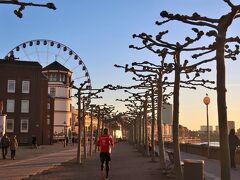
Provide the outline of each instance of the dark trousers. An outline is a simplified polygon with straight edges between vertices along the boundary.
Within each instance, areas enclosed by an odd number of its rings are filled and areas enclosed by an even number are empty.
[[[230,149],[230,156],[231,164],[231,168],[236,168],[235,157],[235,149]]]
[[[16,150],[11,150],[11,159],[15,159],[15,156]]]
[[[101,171],[103,171],[104,167],[104,162],[106,166],[106,178],[108,178],[109,172],[109,161],[111,161],[110,153],[101,152],[100,155],[101,167]]]
[[[3,159],[6,159],[6,156],[8,151],[8,147],[4,147],[6,146],[2,147],[2,155]]]

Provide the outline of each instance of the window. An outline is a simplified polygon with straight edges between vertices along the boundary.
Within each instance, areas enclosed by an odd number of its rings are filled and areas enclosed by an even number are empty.
[[[56,91],[57,90],[53,87],[51,87],[50,90],[50,95],[53,97],[55,97]]]
[[[29,100],[21,100],[21,112],[24,113],[29,113]]]
[[[49,102],[47,105],[48,110],[50,110],[51,107]]]
[[[65,82],[66,78],[66,75],[64,74],[60,74],[60,82]]]
[[[7,92],[10,93],[15,93],[15,82],[16,84],[15,80],[8,80],[8,87]]]
[[[27,119],[21,119],[21,121],[20,132],[24,132],[22,133],[28,132],[28,128],[29,120]]]
[[[30,91],[30,81],[22,81],[22,93],[29,93]]]
[[[11,99],[7,99],[7,112],[14,112],[15,106],[15,100]]]
[[[6,119],[6,132],[14,132],[14,119]]]
[[[51,75],[50,73],[50,79],[48,80],[53,81],[57,81],[57,74],[56,73],[52,73]]]

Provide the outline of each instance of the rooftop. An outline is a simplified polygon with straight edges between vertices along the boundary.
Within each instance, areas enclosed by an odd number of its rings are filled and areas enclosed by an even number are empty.
[[[66,71],[70,72],[71,71],[57,61],[54,61],[54,62],[48,65],[42,69],[43,71],[46,70],[57,70]]]
[[[0,59],[0,64],[11,65],[19,65],[30,66],[34,66],[42,68],[42,67],[39,62],[32,61],[28,61],[14,60],[10,60]]]

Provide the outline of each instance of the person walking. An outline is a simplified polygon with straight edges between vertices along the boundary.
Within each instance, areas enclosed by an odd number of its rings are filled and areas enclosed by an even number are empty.
[[[16,136],[17,135],[14,135],[10,142],[11,157],[12,160],[15,160],[15,156],[17,148],[18,148],[18,142]]]
[[[3,135],[2,131],[0,134],[0,149],[1,147],[1,140],[3,136]]]
[[[32,148],[37,148],[35,149],[39,148],[37,146],[37,139],[35,135],[33,135],[32,138]]]
[[[111,160],[111,155],[110,157],[111,151],[111,145],[113,148],[114,144],[113,139],[108,133],[108,130],[109,129],[105,128],[103,133],[99,138],[97,144],[98,148],[100,148],[100,153],[101,169],[101,176],[103,177],[104,162],[106,166],[106,179],[108,179],[109,173],[109,163]]]
[[[68,146],[69,139],[67,135],[66,138],[66,146]]]
[[[75,141],[75,137],[73,135],[72,137],[72,146],[74,146]]]
[[[5,133],[1,140],[2,150],[2,155],[3,159],[7,159],[6,158],[8,152],[8,148],[10,144],[10,141],[7,135]]]
[[[234,169],[236,168],[235,157],[235,152],[238,145],[239,147],[240,143],[240,139],[235,135],[235,130],[233,129],[231,129],[229,135],[229,142],[230,156],[231,164],[231,168],[235,168]]]

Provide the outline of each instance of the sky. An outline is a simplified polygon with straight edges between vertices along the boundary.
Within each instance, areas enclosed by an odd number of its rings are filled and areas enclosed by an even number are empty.
[[[93,88],[100,88],[109,83],[117,85],[129,85],[134,83],[131,79],[131,74],[126,74],[120,69],[114,68],[114,64],[126,65],[136,61],[140,62],[146,60],[157,63],[159,58],[150,52],[146,51],[139,51],[127,48],[131,44],[141,44],[141,41],[132,38],[132,34],[145,32],[154,35],[163,30],[169,30],[169,34],[166,37],[167,40],[174,43],[183,41],[187,35],[192,35],[191,26],[176,22],[171,22],[161,27],[155,25],[155,21],[161,20],[159,13],[164,10],[169,12],[190,15],[194,12],[210,17],[217,18],[229,11],[229,7],[221,0],[151,0],[84,0],[70,0],[66,1],[60,0],[51,0],[57,7],[56,11],[43,8],[26,7],[24,11],[22,19],[17,18],[13,12],[17,7],[13,5],[0,5],[0,58],[4,58],[9,51],[21,43],[35,39],[50,39],[64,44],[74,50],[83,60],[90,74]],[[206,108],[202,100],[207,92],[211,100],[209,107],[209,115],[210,125],[217,126],[217,114],[216,93],[215,91],[202,88],[195,90],[191,90],[181,89],[180,96],[180,124],[197,131],[201,126],[206,124]],[[240,129],[240,79],[239,72],[240,62],[238,60],[234,62],[230,61],[226,62],[227,96],[228,120],[232,120],[236,122],[236,127]],[[115,105],[117,110],[122,111],[126,110],[122,102],[115,102],[115,98],[122,98],[127,97],[121,91],[113,92],[107,91],[99,102]],[[239,25],[240,21],[236,20],[229,29],[228,36],[235,36],[240,34]],[[216,80],[215,64],[209,64],[213,71],[206,76],[212,80]],[[35,3],[42,3],[49,2],[48,0],[31,0]]]

